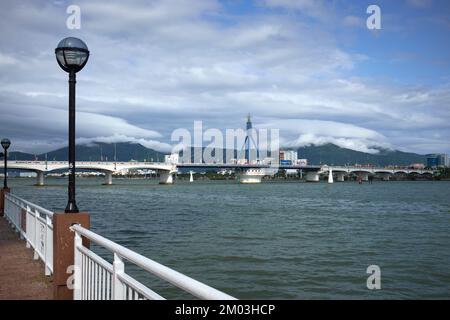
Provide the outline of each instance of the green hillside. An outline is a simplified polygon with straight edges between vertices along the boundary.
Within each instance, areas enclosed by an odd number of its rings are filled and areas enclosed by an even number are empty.
[[[421,155],[413,153],[408,153],[395,150],[380,149],[379,153],[375,154],[371,154],[338,147],[332,144],[327,144],[320,146],[306,146],[298,149],[298,157],[308,159],[309,164],[322,164],[335,165],[358,164],[370,164],[379,166],[396,165],[409,165],[413,163],[422,163],[426,164],[426,155]],[[128,161],[132,160],[141,161],[164,161],[164,153],[147,148],[139,144],[129,143],[117,143],[116,145],[104,143],[95,143],[88,145],[78,145],[76,148],[76,156],[78,161],[114,161],[114,150],[116,146],[117,161]],[[66,161],[68,153],[67,147],[65,147],[45,154],[35,155],[19,152],[13,152],[8,156],[13,160],[46,160]],[[194,151],[192,148],[191,156],[193,159]]]
[[[327,144],[320,146],[306,146],[298,149],[298,154],[299,158],[306,158],[310,164],[346,165],[347,164],[371,164],[380,166],[395,165],[408,165],[414,163],[421,163],[426,164],[427,155],[421,155],[413,153],[408,153],[395,150],[380,149],[380,152],[376,154],[371,154],[342,148],[332,144]]]

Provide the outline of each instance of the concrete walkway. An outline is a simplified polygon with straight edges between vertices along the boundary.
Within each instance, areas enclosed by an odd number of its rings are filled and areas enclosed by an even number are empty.
[[[53,295],[52,278],[44,276],[44,267],[42,262],[38,260],[33,260],[33,249],[27,249],[25,241],[19,239],[18,233],[15,233],[4,218],[0,216],[0,300],[10,299],[19,300],[33,299],[36,300],[46,300],[53,299]]]

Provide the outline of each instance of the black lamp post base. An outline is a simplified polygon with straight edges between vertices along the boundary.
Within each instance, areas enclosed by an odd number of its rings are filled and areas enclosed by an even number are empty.
[[[65,213],[79,213],[79,209],[77,207],[75,202],[69,202],[66,207],[65,209]]]

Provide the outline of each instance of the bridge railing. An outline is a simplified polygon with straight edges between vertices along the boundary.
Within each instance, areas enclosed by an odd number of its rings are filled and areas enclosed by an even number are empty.
[[[20,235],[20,237],[26,240],[27,247],[30,247],[34,249],[34,259],[40,259],[44,262],[46,275],[50,275],[53,271],[53,212],[32,203],[10,193],[6,193],[5,196],[5,217]]]
[[[127,261],[191,294],[199,299],[224,300],[231,300],[235,298],[178,272],[143,256],[78,225],[72,225],[71,230],[75,232],[74,248],[75,252],[74,285],[74,300],[165,300],[163,297],[125,273],[124,261]],[[82,237],[86,238],[109,251],[113,256],[112,264],[101,257],[83,245]]]

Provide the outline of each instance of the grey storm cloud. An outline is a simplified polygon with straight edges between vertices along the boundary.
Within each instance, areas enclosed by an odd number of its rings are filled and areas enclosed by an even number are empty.
[[[256,127],[279,128],[283,145],[291,147],[315,143],[320,144],[330,142],[357,150],[375,152],[374,147],[388,147],[423,153],[450,150],[448,139],[450,129],[448,124],[450,93],[449,84],[434,88],[378,83],[347,76],[360,62],[371,58],[342,50],[337,44],[332,34],[321,28],[313,28],[300,20],[270,11],[249,17],[229,14],[220,2],[212,0],[186,1],[77,1],[82,13],[81,30],[67,30],[66,23],[68,1],[17,1],[7,0],[0,3],[0,133],[15,141],[13,149],[34,152],[43,152],[65,144],[67,125],[67,75],[56,65],[54,48],[60,39],[66,36],[76,36],[85,40],[91,52],[89,63],[77,76],[77,137],[80,144],[95,141],[133,141],[160,150],[170,150],[170,133],[177,128],[191,129],[194,120],[203,120],[205,127],[222,129],[243,127],[246,114],[252,113]],[[321,18],[330,16],[330,10],[323,2],[301,1],[292,9],[289,1],[268,0],[259,2],[271,8],[283,6],[288,10],[304,10],[309,16]]]

